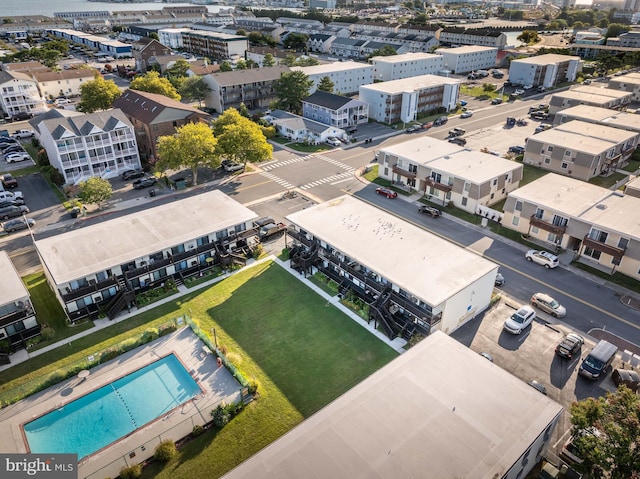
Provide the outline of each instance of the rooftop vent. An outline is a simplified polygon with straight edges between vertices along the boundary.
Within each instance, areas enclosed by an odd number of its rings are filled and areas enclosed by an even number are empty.
[[[596,204],[596,208],[601,209],[599,210],[603,210],[607,209],[607,206],[603,204],[598,204],[597,206]]]

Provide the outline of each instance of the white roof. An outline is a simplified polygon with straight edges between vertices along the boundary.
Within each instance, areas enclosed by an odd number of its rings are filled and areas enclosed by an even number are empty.
[[[578,56],[571,56],[555,54],[545,54],[543,55],[534,56],[526,58],[514,59],[513,58],[512,63],[521,63],[537,65],[543,65],[541,66],[557,63],[562,63],[567,62],[572,60],[576,61],[580,61],[582,59]]]
[[[551,96],[556,96],[562,98],[575,99],[579,101],[587,101],[596,104],[605,104],[613,100],[619,99],[630,98],[632,97],[632,93],[606,88],[604,88],[585,86],[555,93]]]
[[[389,94],[397,94],[405,92],[410,92],[423,89],[436,87],[441,85],[452,84],[460,84],[461,80],[434,75],[421,75],[407,78],[365,85],[359,88],[383,92]]]
[[[365,63],[350,61],[344,62],[336,62],[318,65],[301,67],[298,66],[290,67],[291,71],[301,71],[310,76],[313,75],[324,74],[351,70],[364,69],[373,69],[373,66]]]
[[[428,59],[436,59],[441,58],[441,55],[434,54],[421,52],[408,52],[408,53],[386,56],[375,56],[370,59],[371,62],[386,63],[395,63]]]
[[[612,78],[611,81],[618,83],[626,83],[633,84],[635,85],[640,84],[640,73],[634,72],[627,74],[617,77]]]
[[[522,168],[521,164],[491,154],[473,151],[442,140],[426,136],[381,149],[380,151],[408,160],[413,163],[425,165],[432,169],[449,174],[476,184],[481,184],[494,178]]]
[[[478,52],[482,52],[490,50],[493,50],[497,52],[498,49],[494,47],[488,47],[471,45],[462,46],[453,48],[441,48],[437,50],[438,54],[446,53],[447,54],[465,54]]]
[[[320,240],[324,241],[359,263],[369,268],[396,285],[433,306],[440,305],[456,293],[497,268],[495,264],[470,251],[464,249],[358,199],[346,195],[289,215],[287,219]]]
[[[272,479],[299,479],[406,478],[471,479],[503,477],[529,447],[556,419],[563,409],[560,405],[442,332],[437,331],[398,357],[223,477],[227,479],[253,478]]]
[[[619,192],[610,192],[610,194],[597,203],[593,205],[580,216],[581,220],[607,231],[615,231],[624,236],[631,236],[637,240],[640,239],[640,198],[623,194]]]
[[[562,110],[556,114],[556,117],[565,115],[571,117],[587,121],[593,121],[606,124],[612,127],[625,129],[640,132],[640,115],[624,112],[588,105],[577,105],[572,107]]]
[[[36,241],[36,247],[43,262],[57,285],[95,273],[218,231],[255,219],[258,215],[221,192],[216,190],[196,195],[82,228]]]
[[[579,120],[573,120],[568,122],[560,124],[555,127],[556,130],[580,134],[586,137],[589,137],[606,140],[614,144],[622,143],[639,135],[635,132],[596,123],[587,122]]]
[[[538,142],[560,146],[593,155],[599,154],[615,146],[616,142],[585,136],[578,132],[572,132],[560,130],[555,127],[546,131],[541,132],[528,139],[532,142]]]
[[[0,270],[3,274],[0,274],[0,307],[17,301],[29,297],[29,294],[26,288],[12,262],[7,252],[0,250]]]
[[[578,217],[586,210],[610,194],[611,190],[582,181],[553,173],[549,173],[536,180],[509,193],[509,196],[556,211],[565,213],[572,217]]]

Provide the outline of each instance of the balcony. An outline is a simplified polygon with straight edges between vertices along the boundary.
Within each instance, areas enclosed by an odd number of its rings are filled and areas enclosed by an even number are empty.
[[[558,226],[548,222],[538,217],[537,218],[535,214],[530,216],[530,226],[539,228],[545,231],[551,232],[556,235],[563,235],[566,231],[566,226]]]
[[[592,249],[609,255],[613,257],[618,260],[621,260],[624,255],[626,248],[622,249],[617,247],[611,246],[588,237],[589,235],[585,236],[583,241],[583,245]]]
[[[395,173],[403,177],[410,179],[415,179],[416,177],[416,173],[413,173],[400,167],[396,165],[393,165],[392,170]]]
[[[97,282],[94,280],[90,280],[88,285],[74,290],[67,288],[64,291],[60,290],[61,296],[65,303],[76,300],[80,298],[92,295],[94,292],[98,292],[109,288],[118,284],[115,277],[111,277],[104,280]]]
[[[440,191],[447,193],[452,191],[452,187],[451,185],[447,185],[436,181],[432,178],[431,179],[430,177],[425,179],[425,185],[433,188]]]
[[[4,327],[6,326],[34,315],[35,314],[32,308],[26,308],[20,309],[0,318],[0,327]]]

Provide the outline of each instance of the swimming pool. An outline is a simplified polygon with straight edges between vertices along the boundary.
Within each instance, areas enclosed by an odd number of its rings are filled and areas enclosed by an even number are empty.
[[[24,425],[24,430],[31,453],[77,453],[79,460],[105,447],[177,407],[200,393],[201,389],[175,355],[171,354],[42,416]]]

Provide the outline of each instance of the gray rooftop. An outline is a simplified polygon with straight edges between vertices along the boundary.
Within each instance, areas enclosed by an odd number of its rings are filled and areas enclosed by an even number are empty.
[[[339,250],[359,263],[365,265],[394,284],[431,305],[439,305],[459,291],[496,268],[495,264],[470,251],[461,248],[426,231],[353,197],[346,195],[286,216],[288,220]]]
[[[588,137],[606,140],[614,144],[622,143],[631,139],[637,137],[638,133],[597,123],[592,123],[579,120],[574,120],[561,124],[555,127],[556,130],[579,134]]]
[[[580,60],[580,56],[572,56],[556,54],[545,54],[543,55],[538,55],[526,58],[514,59],[513,62],[536,65],[544,66],[545,65],[555,64],[567,62],[573,60]]]
[[[17,301],[29,297],[29,294],[26,288],[6,251],[0,251],[0,270],[3,274],[0,274],[0,307]]]
[[[51,132],[53,140],[59,140],[63,138],[76,137],[84,137],[92,134],[112,131],[116,129],[127,127],[132,129],[134,127],[121,110],[116,108],[114,109],[85,114],[47,119],[39,123],[39,130],[45,129]]]
[[[258,215],[221,192],[216,190],[155,207],[40,240],[36,241],[36,247],[45,266],[49,271],[55,283],[60,284],[98,272],[209,234],[252,220]]]
[[[253,478],[272,479],[432,478],[443,479],[474,479],[503,477],[529,447],[561,413],[562,406],[440,331],[432,334],[223,477],[227,479]]]
[[[460,84],[462,80],[435,75],[428,74],[395,80],[370,84],[361,86],[360,89],[370,90],[383,92],[389,94],[400,94],[406,92],[415,91],[428,88],[434,88],[448,84]]]
[[[278,80],[283,73],[287,73],[291,71],[287,66],[274,66],[255,69],[241,70],[235,70],[231,71],[210,73],[209,75],[219,86],[230,86]]]

